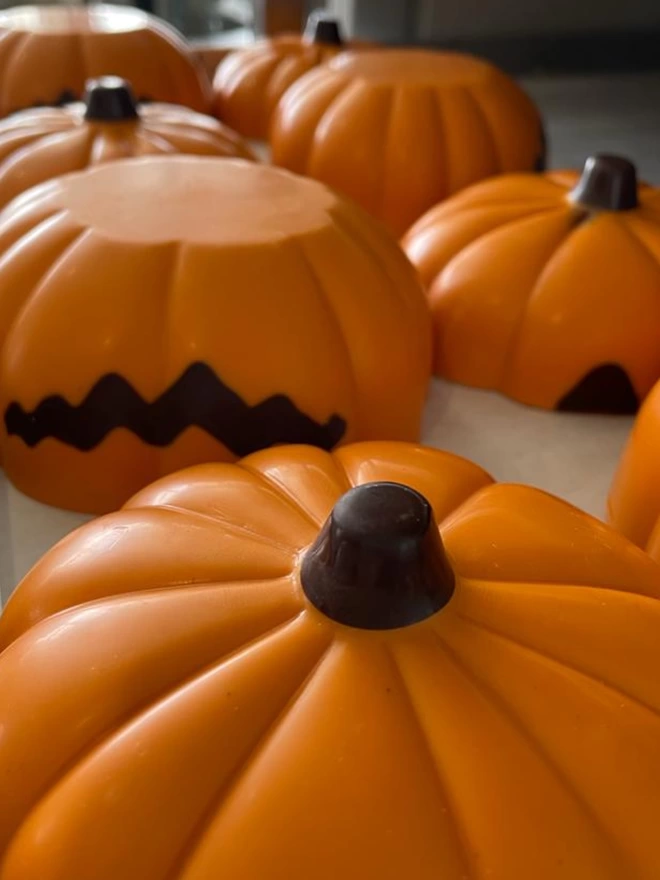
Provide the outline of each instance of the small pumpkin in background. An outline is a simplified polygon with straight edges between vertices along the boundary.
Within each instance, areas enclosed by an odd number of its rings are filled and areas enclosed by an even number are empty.
[[[333,455],[301,446],[258,453],[236,465],[204,465],[159,482],[133,499],[123,511],[95,521],[65,539],[34,568],[10,599],[0,623],[0,762],[4,796],[0,805],[0,862],[3,880],[117,880],[286,877],[292,880],[399,880],[461,880],[468,876],[515,880],[657,880],[657,817],[660,812],[660,566],[606,526],[542,491],[495,484],[480,468],[450,454],[405,444],[371,443],[344,447]]]
[[[582,172],[551,172],[545,175],[514,175],[480,183],[432,210],[415,225],[402,242],[427,288],[435,323],[435,374],[467,385],[495,389],[523,403],[551,409],[621,413],[633,413],[660,375],[660,190],[637,184],[635,168],[627,159],[596,154],[588,159]]]
[[[185,105],[202,112],[209,110],[211,94],[209,80],[200,63],[194,58],[182,36],[173,28],[158,18],[136,9],[105,4],[95,4],[88,6],[20,6],[0,11],[0,116],[33,106],[69,103],[81,99],[87,79],[111,74],[130,80],[140,100],[162,101]]]
[[[234,51],[218,67],[213,80],[214,94],[214,113],[222,120],[246,137],[265,140],[276,105],[288,88],[304,74],[341,52],[345,47],[338,21],[324,14],[311,14],[304,35],[283,34],[262,40],[250,47]]]
[[[0,122],[0,207],[30,187],[60,175],[102,162],[136,156],[164,153],[176,153],[256,159],[248,145],[240,136],[213,118],[176,105],[162,104],[138,104],[129,83],[117,77],[102,77],[88,82],[84,101],[63,107],[21,111]]]
[[[323,181],[346,194],[383,221],[399,236],[432,205],[474,182],[497,173],[537,169],[544,161],[544,145],[541,121],[535,106],[515,82],[490,63],[458,53],[390,49],[345,53],[301,78],[283,97],[275,112],[270,135],[274,163]]]
[[[183,156],[154,156],[106,163],[53,180],[18,197],[0,215],[0,449],[5,474],[22,492],[50,504],[93,514],[114,509],[151,480],[195,462],[233,459],[269,445],[300,441],[327,448],[355,439],[417,439],[430,375],[431,325],[423,288],[399,247],[367,214],[318,183],[273,168],[239,160]]]
[[[646,549],[656,560],[660,560],[660,465],[658,451],[660,444],[660,385],[659,381],[645,400],[636,419],[630,436],[622,455],[610,492],[608,503],[609,518],[613,525],[635,543]]]

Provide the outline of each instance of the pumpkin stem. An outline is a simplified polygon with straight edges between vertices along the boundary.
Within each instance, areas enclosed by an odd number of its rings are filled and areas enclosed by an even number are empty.
[[[315,542],[306,553],[301,568],[301,583],[306,596],[315,607],[332,619],[346,625],[370,630],[399,628],[422,621],[443,608],[453,596],[455,578],[444,548],[429,502],[415,490],[397,483],[375,482],[353,488],[339,499]]]
[[[632,162],[624,158],[611,155],[595,154],[587,159],[580,179],[570,194],[571,200],[587,208],[614,211],[622,211],[634,209],[638,206],[637,183],[636,169]]]
[[[113,76],[105,76],[95,79],[91,79],[86,82],[84,101],[86,106],[85,117],[86,121],[105,122],[125,122],[138,118],[138,105],[131,86],[126,80]]]
[[[344,46],[344,41],[341,32],[339,22],[334,18],[321,11],[311,12],[308,18],[304,34],[304,41],[310,43],[337,46]]]

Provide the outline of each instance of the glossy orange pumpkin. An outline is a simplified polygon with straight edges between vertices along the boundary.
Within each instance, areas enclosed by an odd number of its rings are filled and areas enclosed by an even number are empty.
[[[36,105],[51,105],[73,101],[82,97],[86,79],[107,75],[121,76],[131,81],[140,100],[156,100],[186,105],[200,111],[209,110],[210,84],[201,64],[194,58],[180,34],[160,19],[133,8],[95,4],[90,6],[21,6],[0,11],[0,116]]]
[[[47,503],[88,512],[113,510],[151,480],[189,464],[234,458],[276,443],[307,442],[327,449],[355,439],[418,439],[431,362],[431,322],[423,290],[401,250],[367,215],[319,184],[276,169],[238,160],[175,156],[143,158],[103,164],[47,183],[14,200],[0,217],[0,448],[6,474],[23,492]]]
[[[0,208],[24,190],[57,176],[102,162],[136,156],[164,153],[178,153],[256,159],[245,141],[230,129],[210,117],[176,105],[154,103],[137,105],[129,83],[116,77],[103,77],[88,82],[84,103],[71,104],[61,108],[47,108],[18,112],[0,123]]]
[[[479,184],[426,214],[404,238],[403,245],[427,287],[435,322],[435,373],[452,380],[477,387],[496,389],[528,405],[567,410],[633,413],[660,375],[660,190],[637,185],[634,167],[626,159],[597,155],[588,160],[581,178],[576,172],[553,172],[543,176],[510,176]]]
[[[287,89],[304,74],[341,52],[344,44],[338,23],[333,18],[312,16],[304,35],[284,34],[259,41],[253,46],[235,51],[218,66],[214,79],[214,111],[218,117],[247,137],[266,140],[271,119],[278,102]]]
[[[608,503],[609,517],[613,525],[638,545],[647,549],[655,559],[660,560],[660,464],[658,453],[660,442],[660,381],[646,399],[635,422],[633,429],[621,459],[611,490]]]
[[[0,782],[0,878],[4,880],[209,880],[311,880],[439,880],[559,880],[656,880],[658,870],[657,817],[660,812],[660,566],[603,524],[538,490],[495,484],[478,467],[445,453],[402,444],[371,443],[346,447],[332,455],[305,447],[260,452],[237,465],[205,465],[145,489],[125,510],[83,527],[40,561],[9,601],[0,628]]]
[[[542,164],[544,151],[541,121],[533,104],[514,82],[491,64],[465,55],[417,50],[383,50],[344,54],[300,79],[281,101],[274,116],[270,139],[275,163],[323,181],[353,198],[400,235],[433,204],[474,182],[497,173],[532,169]]]

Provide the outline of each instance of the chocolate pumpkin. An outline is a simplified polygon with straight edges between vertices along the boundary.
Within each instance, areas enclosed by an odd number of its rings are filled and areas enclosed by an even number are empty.
[[[660,566],[606,526],[539,490],[495,484],[478,467],[445,453],[404,444],[371,443],[345,447],[333,455],[304,447],[261,452],[236,465],[203,465],[145,489],[124,511],[94,522],[67,538],[37,565],[10,600],[0,625],[0,769],[0,877],[4,880],[134,880],[231,878],[235,880],[366,880],[462,880],[466,877],[513,880],[657,880],[657,817],[660,812]]]
[[[246,137],[266,140],[273,112],[280,98],[293,83],[307,72],[333,57],[345,47],[338,22],[330,17],[314,15],[310,19],[304,35],[284,34],[259,41],[255,45],[232,52],[218,67],[213,81],[214,93],[214,111],[217,116]]]
[[[56,176],[102,162],[126,157],[164,153],[181,153],[255,159],[254,155],[245,141],[230,129],[210,117],[176,105],[162,104],[137,104],[130,86],[126,81],[115,77],[104,77],[88,81],[84,102],[71,104],[64,107],[21,111],[0,122],[0,207],[25,190]]]
[[[427,286],[435,323],[435,373],[460,383],[496,389],[521,402],[551,409],[632,413],[660,375],[660,190],[637,185],[634,166],[624,158],[596,155],[588,159],[581,177],[575,172],[554,172],[541,176],[511,176],[481,183],[427,213],[404,238],[403,245]]]
[[[0,11],[0,115],[39,105],[56,105],[81,99],[87,79],[107,75],[121,76],[131,81],[140,100],[164,101],[185,105],[200,111],[209,110],[210,84],[201,64],[196,61],[179,33],[160,19],[133,8],[101,4],[88,6],[21,6]]]
[[[137,490],[159,476],[194,462],[232,459],[275,443],[306,442],[328,449],[353,439],[417,439],[430,371],[431,325],[423,290],[402,251],[369,217],[319,184],[278,170],[239,160],[170,156],[109,162],[35,188],[12,202],[0,217],[0,397],[2,462],[9,478],[25,493],[57,506],[92,512],[115,509]]]
[[[608,504],[609,517],[614,526],[641,547],[646,548],[653,557],[660,560],[660,465],[657,452],[660,439],[660,383],[658,383],[647,397],[637,417],[630,437],[622,455],[610,493]]]
[[[541,121],[533,104],[514,82],[491,64],[465,55],[417,50],[383,50],[344,54],[303,77],[285,94],[274,115],[270,138],[274,163],[323,181],[350,196],[400,235],[433,204],[479,179],[503,172],[531,170],[542,165],[544,153]]]

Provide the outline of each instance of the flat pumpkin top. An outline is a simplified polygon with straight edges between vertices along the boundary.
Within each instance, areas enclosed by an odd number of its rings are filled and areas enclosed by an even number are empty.
[[[358,53],[343,53],[330,62],[330,67],[349,76],[379,84],[403,83],[413,85],[473,85],[486,78],[492,69],[489,64],[471,56],[460,53],[427,51],[423,50],[389,50],[362,51]]]
[[[250,245],[273,242],[323,229],[333,223],[330,211],[340,201],[325,186],[281,170],[245,161],[182,156],[140,158],[119,163],[107,163],[60,179],[31,192],[17,202],[19,209],[30,201],[42,200],[44,208],[66,211],[75,223],[117,240],[154,243],[178,241],[197,244]]]
[[[99,4],[91,7],[61,6],[20,6],[0,12],[0,28],[26,32],[51,34],[66,33],[124,33],[143,29],[149,25],[148,16],[140,10]]]

